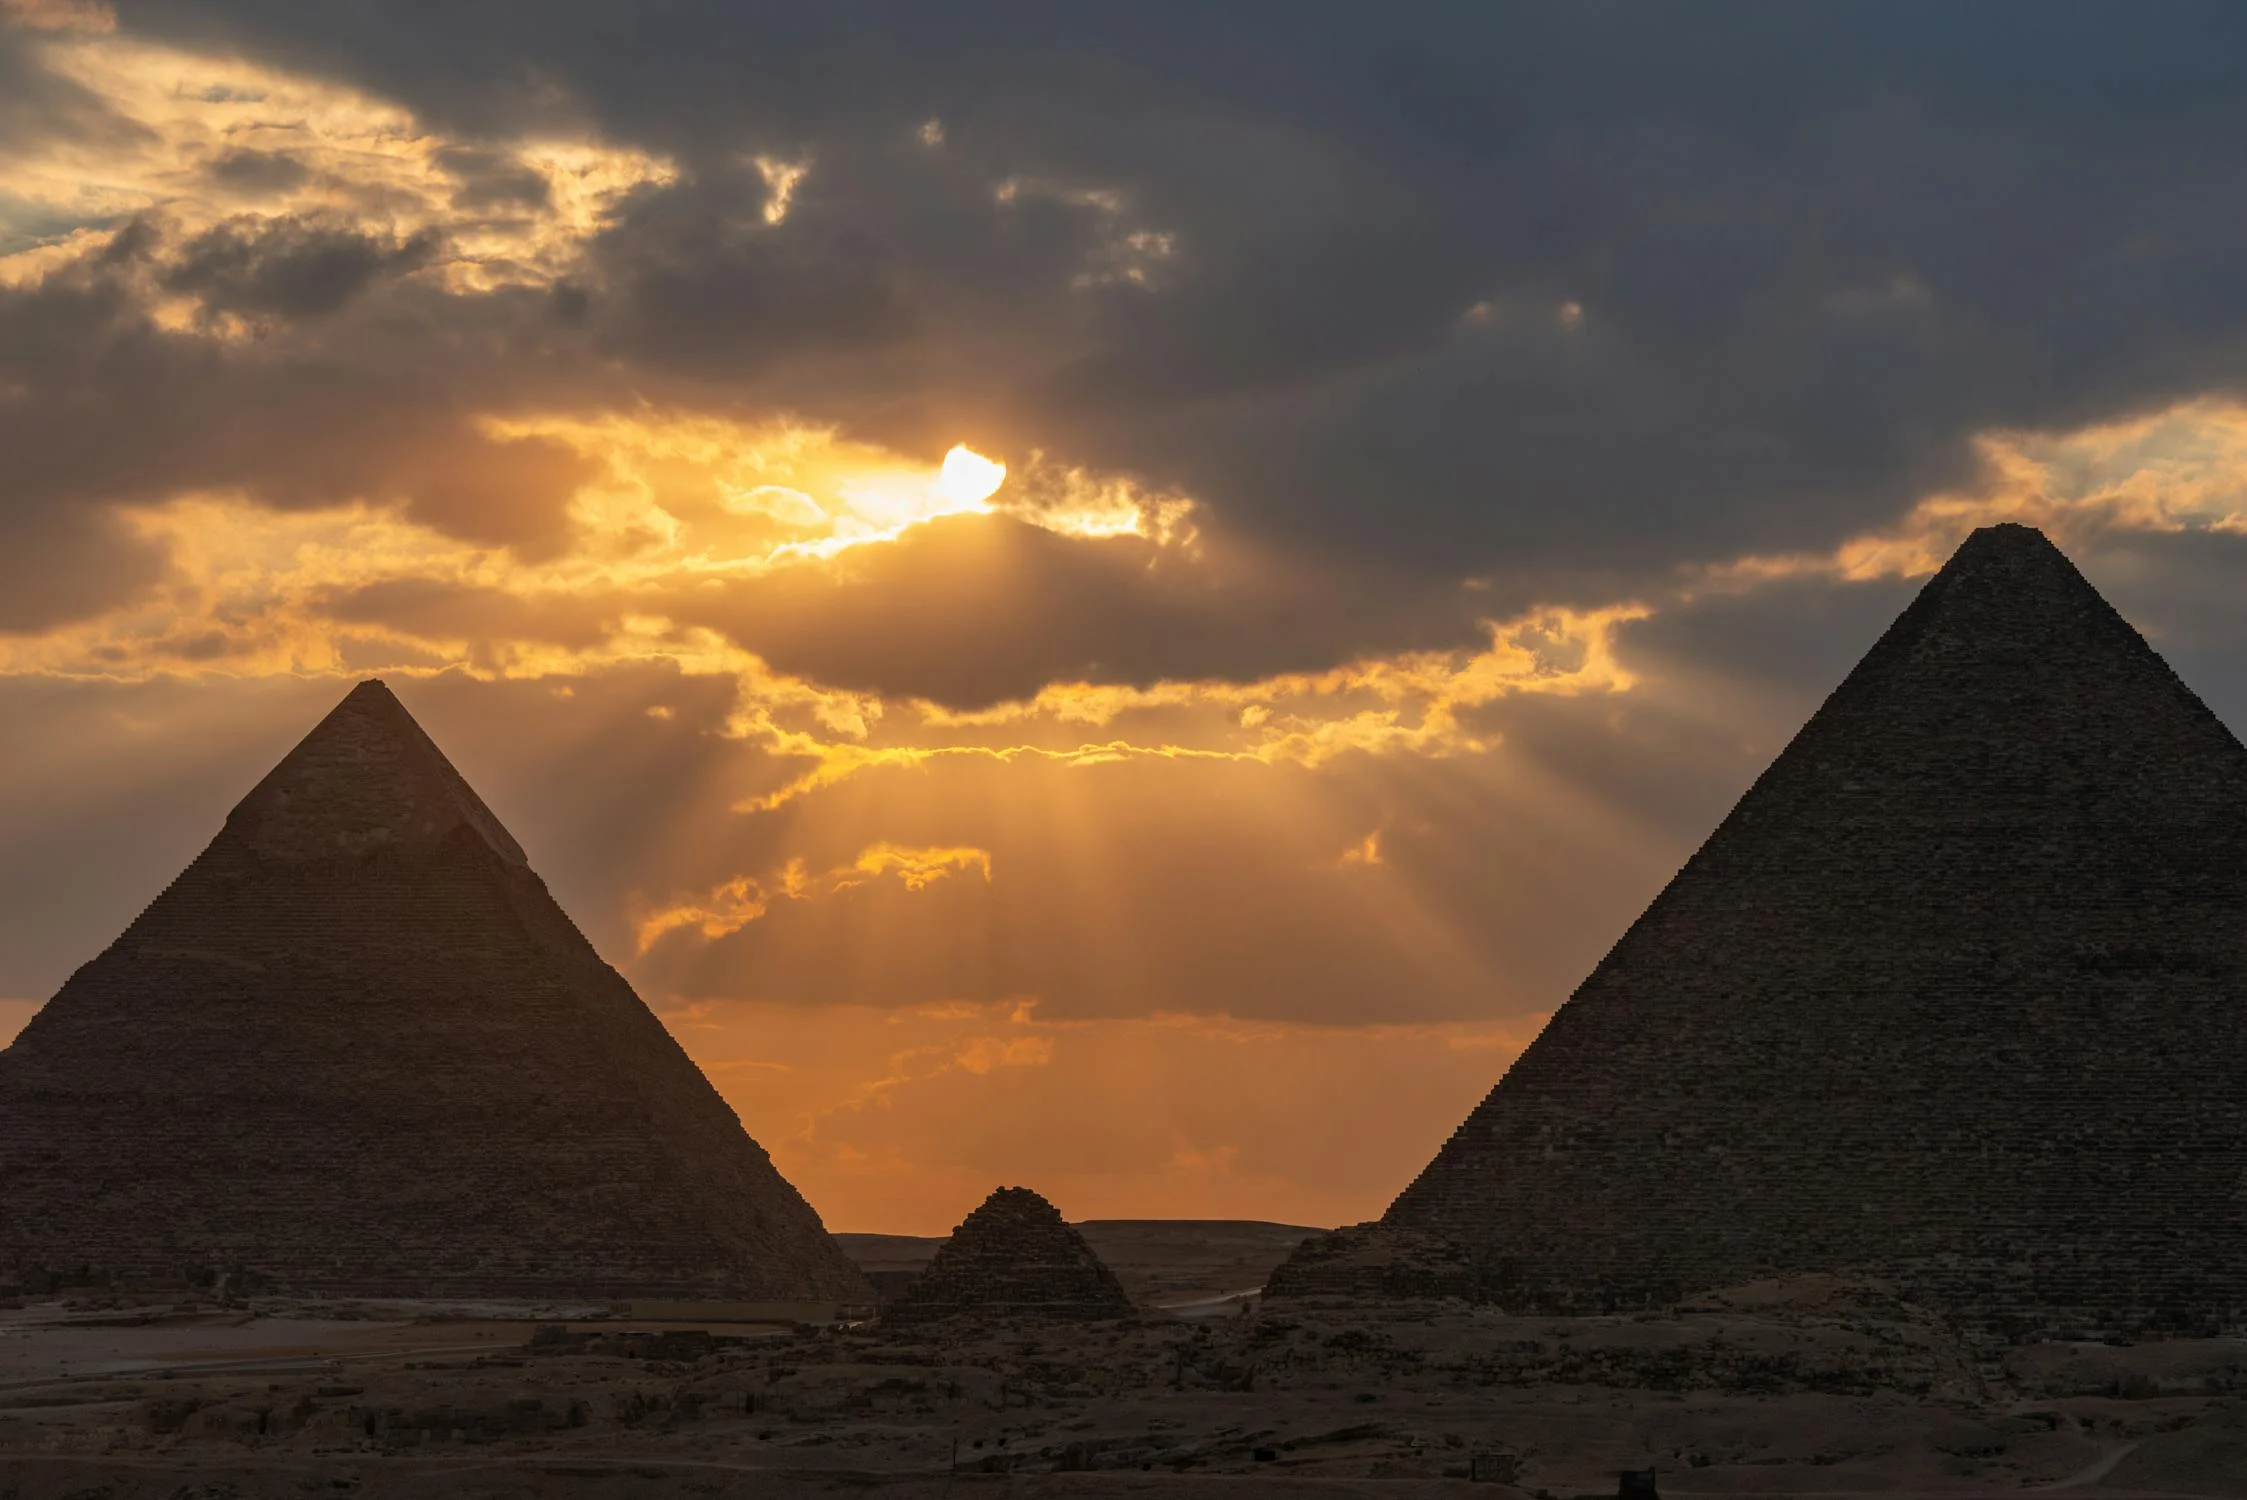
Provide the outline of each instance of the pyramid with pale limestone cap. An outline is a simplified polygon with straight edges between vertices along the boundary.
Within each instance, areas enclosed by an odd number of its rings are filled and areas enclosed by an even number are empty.
[[[1310,1246],[1273,1279],[1274,1295],[1356,1289],[1478,1294],[1518,1308],[1610,1309],[1796,1271],[1864,1273],[1979,1326],[2105,1330],[2247,1328],[2247,751],[2040,532],[2008,524],[1975,532],[1875,646],[1386,1214],[1396,1249],[1376,1230]]]
[[[156,1279],[245,1268],[284,1288],[313,1293],[871,1301],[866,1284],[690,1059],[555,904],[516,843],[385,686],[358,687],[238,805],[215,840],[109,949],[77,972],[0,1059],[0,1279],[21,1271]]]

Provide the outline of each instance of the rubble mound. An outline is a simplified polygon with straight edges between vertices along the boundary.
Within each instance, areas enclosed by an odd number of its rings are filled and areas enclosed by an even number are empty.
[[[1265,1290],[1270,1297],[1392,1301],[1474,1298],[1479,1288],[1473,1259],[1464,1249],[1439,1234],[1375,1223],[1350,1226],[1306,1240],[1270,1277]]]
[[[2040,532],[2000,524],[1967,539],[1388,1211],[1383,1224],[1444,1236],[1474,1259],[1478,1296],[1513,1310],[1604,1312],[1662,1305],[1693,1292],[1815,1272],[1873,1278],[1940,1317],[2010,1337],[2215,1332],[2247,1328],[2247,755],[2247,750]]]
[[[383,684],[362,682],[234,810],[213,842],[106,951],[75,973],[0,1060],[0,1280],[253,1284],[315,1295],[562,1298],[650,1297],[870,1303],[870,1289],[691,1060],[561,911],[506,830]]]
[[[1084,1320],[1132,1316],[1136,1308],[1119,1281],[1074,1227],[1041,1195],[1024,1187],[1000,1187],[953,1231],[909,1293],[882,1316],[885,1325],[900,1328],[960,1315]]]

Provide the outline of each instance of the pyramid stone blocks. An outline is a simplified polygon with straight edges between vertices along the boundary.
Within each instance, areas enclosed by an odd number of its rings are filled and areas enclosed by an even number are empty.
[[[1913,1297],[1979,1325],[2196,1330],[2247,1326],[2247,751],[2039,532],[2010,524],[1977,531],[1888,631],[1391,1208],[1383,1224],[1450,1240],[1471,1255],[1481,1295],[1517,1308],[1612,1310],[1793,1271],[1877,1274]],[[1318,1289],[1313,1246],[1274,1285]]]
[[[0,1274],[79,1271],[161,1280],[243,1268],[288,1291],[361,1295],[710,1298],[870,1303],[869,1288],[690,1059],[556,905],[510,836],[382,683],[357,688],[240,803],[212,843],[107,951],[76,972],[0,1060]]]
[[[1082,1320],[1131,1316],[1135,1307],[1119,1281],[1074,1227],[1045,1198],[1025,1187],[1003,1187],[994,1191],[950,1236],[911,1291],[882,1317],[886,1326],[910,1326],[952,1316],[1009,1316]]]

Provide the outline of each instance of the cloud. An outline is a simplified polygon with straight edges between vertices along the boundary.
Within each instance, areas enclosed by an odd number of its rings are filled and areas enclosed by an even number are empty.
[[[1180,3],[1025,27],[1010,4],[969,5],[937,24],[901,5],[856,18],[804,17],[777,47],[728,6],[676,5],[619,66],[603,5],[553,6],[537,32],[464,21],[434,68],[410,7],[288,8],[262,0],[212,0],[191,8],[125,7],[126,24],[238,45],[496,134],[568,115],[689,169],[602,238],[593,305],[611,349],[910,446],[975,421],[1200,498],[1235,535],[1446,578],[1486,576],[1510,604],[1588,601],[1595,574],[1834,544],[1969,474],[1976,434],[1995,427],[2066,427],[2195,393],[2240,375],[2230,139],[2243,105],[2218,68],[2241,29],[2220,7],[2180,6],[2126,25],[2094,6],[1989,6],[1967,23],[1915,4],[1750,10],[1708,19],[1415,10],[1409,56],[1394,47],[1396,17],[1244,8],[1221,21]],[[815,165],[774,223],[762,161]],[[490,87],[530,70],[545,88]]]
[[[725,225],[663,224],[658,229],[642,223],[629,252],[620,240],[602,267],[621,309],[604,326],[604,343],[622,355],[668,370],[732,380],[783,372],[794,358],[876,353],[903,345],[916,331],[916,314],[878,255],[857,244],[776,244],[760,231],[742,238]]]
[[[599,6],[558,5],[533,38],[464,21],[433,68],[412,11],[206,3],[124,9],[115,34],[42,34],[44,73],[137,129],[90,180],[54,142],[20,148],[7,181],[58,215],[161,218],[154,277],[218,335],[232,315],[330,323],[280,352],[380,390],[393,370],[447,360],[484,410],[445,413],[564,441],[657,410],[827,431],[897,454],[960,442],[1193,500],[1204,566],[1131,575],[1130,548],[1062,548],[986,526],[911,538],[908,557],[854,560],[860,579],[792,578],[801,594],[937,597],[972,536],[1011,578],[981,610],[946,608],[963,633],[880,664],[882,628],[813,629],[761,587],[699,607],[795,671],[968,707],[1035,692],[1038,680],[1250,675],[1460,642],[1485,618],[1648,597],[1677,570],[1834,547],[1976,479],[1992,431],[2062,431],[2196,395],[2232,377],[2222,215],[2223,190],[2226,93],[2189,63],[2230,34],[2220,16],[2180,11],[2113,41],[2090,12],[2039,22],[2040,72],[2016,72],[2016,36],[1985,22],[1924,34],[1907,6],[1636,28],[1622,50],[1594,18],[1428,16],[1432,49],[1374,88],[1380,29],[1338,12],[1290,31],[1275,72],[1270,27],[1162,6],[1072,23],[1107,61],[1096,76],[989,5],[940,27],[893,8],[867,33],[811,17],[775,50],[716,5],[675,6],[637,51],[667,82],[652,94],[618,73]],[[382,398],[329,444],[365,450],[325,492],[396,498],[455,535],[537,549],[561,546],[574,474],[506,475],[445,493],[453,451]],[[1699,60],[1727,86],[1685,87],[1646,60],[1656,45]],[[1483,98],[1502,78],[1506,110],[1406,106]],[[912,50],[912,71],[864,50],[871,34]],[[804,87],[820,67],[858,80],[846,95]],[[2179,86],[2153,108],[2142,81],[2175,66]]]
[[[1274,1213],[1358,1215],[1496,1073],[1511,1025],[1558,1002],[1967,527],[2001,517],[2044,524],[2236,721],[2247,522],[2238,53],[2247,25],[2231,7],[1872,3],[1725,11],[1145,4],[1059,14],[991,3],[804,10],[781,29],[716,0],[621,12],[608,0],[466,8],[434,36],[425,5],[216,0],[12,1],[0,41],[0,693],[58,725],[59,750],[6,741],[10,784],[50,789],[136,879],[160,862],[127,839],[135,810],[182,856],[190,829],[149,813],[169,790],[212,818],[344,680],[388,673],[512,822],[574,913],[652,998],[722,1033],[752,1015],[789,1046],[706,1055],[825,1114],[789,1165],[865,1206],[901,1192],[946,1224],[1004,1162],[1056,1173],[1100,1203],[1252,1199]],[[1331,1096],[1376,1031],[1376,1055],[1450,1081],[1440,1102],[1386,1084],[1368,1107],[1398,1112],[1334,1198],[1248,1119],[1164,1094],[1167,1066],[1214,1079],[1280,1057],[1257,1109],[1303,1130],[1289,1080]],[[39,792],[0,802],[23,941],[0,945],[0,992],[40,994],[132,906],[62,849]],[[207,729],[227,751],[180,783],[126,733],[104,718]],[[1106,1065],[1165,1106],[1145,1129],[1100,1125]],[[947,1119],[940,1162],[885,1143],[875,1125]],[[1006,468],[989,495],[941,479],[956,444]],[[1025,1153],[994,1124],[1010,1110],[1079,1155]],[[234,705],[273,742],[218,734],[212,705]]]
[[[429,128],[409,110],[347,86],[232,55],[160,46],[130,32],[91,35],[81,30],[0,50],[23,73],[37,109],[16,111],[19,129],[0,133],[0,196],[7,218],[57,236],[74,227],[111,228],[136,216],[157,216],[192,239],[224,226],[231,240],[256,240],[262,222],[314,221],[330,236],[356,235],[409,243],[443,237],[447,255],[437,274],[454,289],[489,291],[519,284],[548,284],[581,263],[587,244],[644,189],[673,179],[676,167],[655,155],[601,145],[563,132],[517,133],[493,139],[463,138]]]
[[[194,492],[235,491],[281,510],[346,501],[397,502],[456,535],[538,551],[559,540],[583,461],[540,441],[494,441],[429,371],[429,349],[413,337],[385,352],[370,348],[365,328],[390,324],[394,309],[355,329],[340,327],[360,302],[407,298],[457,339],[450,368],[492,398],[507,381],[490,379],[508,360],[487,340],[506,324],[538,328],[552,316],[545,303],[500,305],[488,295],[515,286],[552,286],[631,191],[671,170],[655,159],[556,137],[464,144],[422,129],[406,112],[345,88],[232,58],[166,49],[125,33],[54,27],[0,34],[0,430],[14,459],[0,501],[0,549],[23,569],[0,627],[22,630],[75,619],[141,596],[163,569],[160,547],[123,509]]]
[[[225,151],[211,161],[207,171],[212,180],[226,190],[254,198],[282,194],[303,186],[311,177],[311,170],[303,160],[287,151],[234,148]]]
[[[104,0],[0,0],[0,20],[36,30],[105,32],[115,30],[116,20],[112,7]]]
[[[1362,840],[1346,849],[1335,862],[1338,869],[1353,866],[1378,866],[1385,863],[1381,850],[1379,829],[1367,834]]]
[[[1167,677],[1256,677],[1281,670],[1317,670],[1349,649],[1335,634],[1363,624],[1363,616],[1335,606],[1377,591],[1379,584],[1340,576],[1285,576],[1209,548],[1182,550],[1139,535],[1076,537],[1010,515],[942,518],[898,538],[894,546],[856,550],[824,565],[807,562],[680,602],[681,617],[720,628],[782,670],[836,684],[968,708],[1033,697],[1048,684],[1063,682],[1151,684]],[[1423,617],[1417,629],[1385,631],[1393,639],[1453,640],[1472,629],[1470,602],[1394,598],[1363,605]]]
[[[961,871],[978,870],[986,883],[993,877],[990,852],[972,847],[906,847],[884,842],[862,849],[850,863],[815,876],[797,859],[766,878],[735,876],[695,899],[650,909],[637,923],[638,947],[643,954],[669,933],[688,928],[708,941],[724,937],[765,916],[775,900],[803,901],[838,896],[892,875],[906,892],[918,892]]]
[[[160,550],[133,536],[128,526],[111,515],[56,510],[19,518],[8,546],[0,551],[0,633],[35,630],[101,615],[123,601],[141,594],[160,576],[163,562]]]
[[[332,314],[380,277],[411,273],[432,261],[439,242],[428,230],[400,242],[339,226],[295,221],[268,223],[233,221],[207,231],[186,244],[161,277],[164,288],[196,297],[208,313],[275,317],[298,320]]]

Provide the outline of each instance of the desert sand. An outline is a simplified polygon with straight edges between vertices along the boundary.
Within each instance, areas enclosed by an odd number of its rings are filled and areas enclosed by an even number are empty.
[[[2247,1441],[2247,1340],[2209,1339],[2132,1344],[1978,1344],[1873,1285],[1804,1277],[1699,1298],[1664,1316],[1516,1317],[1458,1302],[1265,1304],[1220,1317],[1182,1318],[1157,1310],[1101,1322],[955,1321],[917,1328],[659,1323],[589,1310],[497,1304],[251,1302],[237,1306],[46,1300],[0,1313],[0,1496],[28,1500],[259,1500],[282,1496],[965,1495],[1613,1495],[1618,1469],[1656,1467],[1664,1494],[1989,1496],[2059,1488],[2102,1497],[2237,1495]],[[1190,1280],[1230,1270],[1239,1237],[1219,1231],[1204,1253],[1136,1264],[1133,1281]],[[1149,1225],[1102,1236],[1178,1247],[1192,1232]]]

